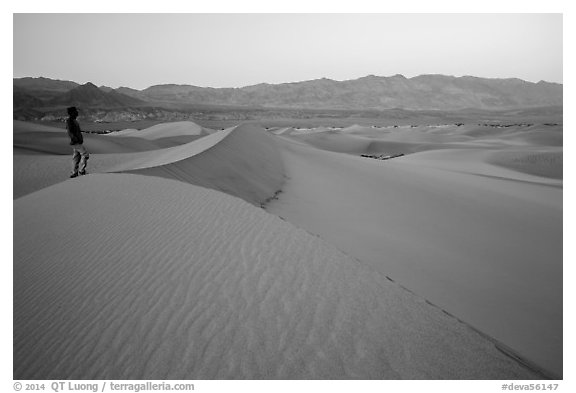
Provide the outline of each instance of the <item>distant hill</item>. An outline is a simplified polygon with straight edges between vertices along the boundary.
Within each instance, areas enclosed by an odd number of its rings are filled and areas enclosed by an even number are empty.
[[[43,101],[46,106],[79,104],[86,106],[115,107],[143,105],[156,106],[163,103],[191,105],[208,105],[259,108],[303,109],[370,110],[384,110],[395,108],[410,110],[450,110],[471,109],[494,110],[562,106],[563,84],[543,82],[533,83],[514,78],[506,79],[492,79],[469,76],[459,77],[440,75],[421,75],[410,79],[400,75],[385,77],[370,75],[355,80],[337,81],[325,78],[301,82],[277,84],[261,84],[239,88],[211,88],[188,85],[167,84],[154,86],[141,90],[124,87],[113,89],[104,86],[100,88],[91,83],[80,86],[74,82],[53,80],[46,78],[26,78],[14,79],[14,89],[20,93],[15,99],[15,108],[17,103],[40,104],[30,99],[31,96]]]
[[[144,93],[142,91],[134,89],[127,87],[120,87],[116,89],[117,92],[127,96],[135,98],[140,100],[145,101],[148,99]]]
[[[44,105],[44,101],[38,98],[34,95],[22,89],[14,88],[13,93],[13,105],[14,109],[23,108],[31,108],[40,107]]]
[[[106,86],[100,86],[99,89],[102,90],[102,91],[107,93],[114,90],[113,88]]]
[[[24,78],[13,78],[13,86],[34,91],[39,91],[41,90],[48,91],[65,92],[80,85],[74,82],[68,81],[56,80],[48,78],[41,77],[37,78],[26,77]]]
[[[424,75],[408,79],[401,75],[389,77],[380,77],[372,75],[354,80],[338,81],[323,79],[292,83],[276,84],[261,84],[240,88],[226,88],[218,89],[184,85],[161,85],[149,87],[141,92],[150,100],[197,104],[235,105],[270,108],[343,109],[381,110],[395,108],[418,110],[455,110],[467,108],[488,109],[499,109],[522,108],[562,105],[563,85],[545,82],[533,83],[517,79],[490,79],[467,76],[457,77],[438,75]]]
[[[55,80],[43,77],[37,78],[25,77],[27,78],[14,78],[13,83],[14,91],[19,91],[20,93],[29,95],[41,100],[49,100],[60,94],[64,93],[80,85],[74,82],[69,81]]]
[[[95,106],[108,108],[132,106],[144,104],[144,102],[135,98],[124,95],[113,90],[106,92],[89,82],[87,83],[76,87],[51,99],[47,104],[54,106],[60,105],[69,106]]]

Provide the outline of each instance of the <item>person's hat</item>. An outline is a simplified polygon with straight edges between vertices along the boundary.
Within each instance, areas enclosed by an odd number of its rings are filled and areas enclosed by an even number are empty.
[[[70,107],[69,108],[68,106],[67,111],[69,115],[75,112],[77,112],[77,108],[74,106]]]

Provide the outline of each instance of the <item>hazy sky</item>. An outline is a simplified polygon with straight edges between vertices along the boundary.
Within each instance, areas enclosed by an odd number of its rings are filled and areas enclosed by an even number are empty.
[[[156,84],[169,83],[216,87],[240,87],[264,82],[271,83],[293,82],[325,77],[338,80],[353,79],[372,74],[382,76],[401,74],[410,77],[422,74],[470,75],[494,78],[515,77],[535,82],[542,80],[562,83],[562,14],[14,14],[13,46],[13,77],[40,76],[115,87],[124,86],[140,89]]]

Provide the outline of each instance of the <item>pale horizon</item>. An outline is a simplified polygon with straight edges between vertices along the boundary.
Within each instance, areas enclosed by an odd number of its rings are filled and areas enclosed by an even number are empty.
[[[419,75],[436,74],[459,77],[464,76],[497,79],[517,78],[530,82],[563,83],[562,14],[14,14],[14,47],[13,78],[40,77],[73,81],[80,84],[91,82],[98,86],[125,87],[141,90],[154,85],[175,84],[219,88],[236,88],[265,83],[274,84],[298,82],[326,78],[339,81],[356,79],[370,75],[389,77],[398,74],[411,78]]]

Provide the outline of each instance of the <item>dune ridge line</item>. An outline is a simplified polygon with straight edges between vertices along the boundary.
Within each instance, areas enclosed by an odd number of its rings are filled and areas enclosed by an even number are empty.
[[[106,172],[130,173],[174,179],[204,187],[215,189],[240,198],[257,206],[263,203],[279,191],[284,181],[284,166],[281,155],[273,136],[260,127],[246,124],[215,133],[184,145],[154,152],[140,153],[137,159],[108,170]]]

